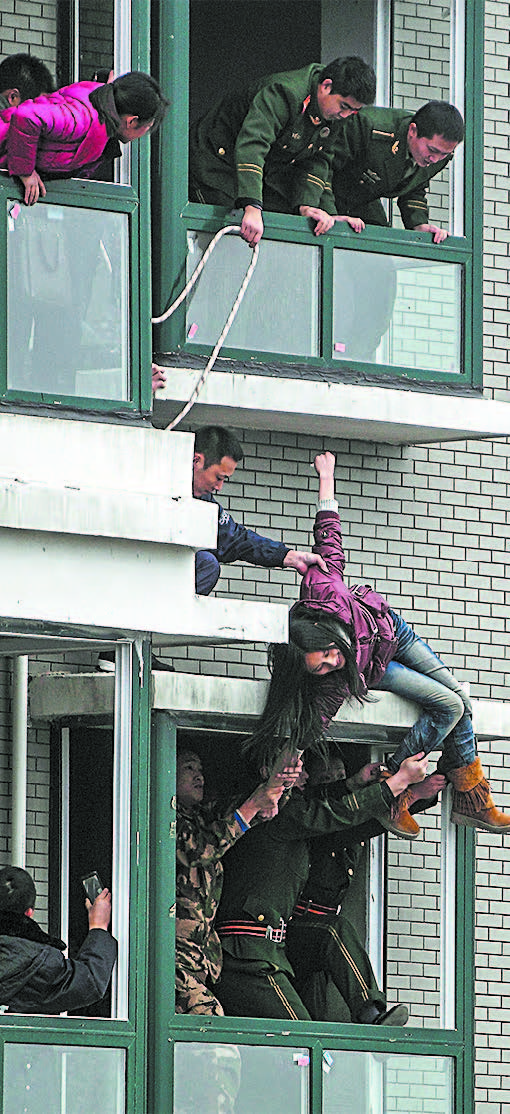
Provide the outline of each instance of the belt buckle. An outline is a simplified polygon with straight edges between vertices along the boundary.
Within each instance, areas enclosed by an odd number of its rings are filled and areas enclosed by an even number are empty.
[[[274,928],[270,925],[266,930],[266,937],[275,943],[281,943],[285,940],[286,932],[286,923],[281,916],[278,928]]]

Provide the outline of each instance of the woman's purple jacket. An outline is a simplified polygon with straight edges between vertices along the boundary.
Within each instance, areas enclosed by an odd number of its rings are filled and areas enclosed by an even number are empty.
[[[96,82],[81,82],[63,88],[54,93],[41,95],[35,99],[22,102],[19,106],[6,109],[0,113],[0,167],[13,176],[28,176],[36,169],[44,178],[44,173],[68,175],[75,173],[85,176],[84,169],[91,175],[99,163],[108,140],[106,126],[99,122],[98,113],[89,100],[89,94],[101,84]]]
[[[380,680],[398,647],[388,603],[383,597],[366,585],[347,586],[343,578],[345,564],[340,519],[337,512],[328,510],[317,512],[314,527],[315,544],[312,551],[323,557],[328,567],[327,575],[316,565],[309,568],[301,584],[300,601],[310,608],[331,613],[348,626],[355,637],[355,649],[357,665],[365,691]],[[317,699],[325,728],[347,696],[339,671],[317,678]]]

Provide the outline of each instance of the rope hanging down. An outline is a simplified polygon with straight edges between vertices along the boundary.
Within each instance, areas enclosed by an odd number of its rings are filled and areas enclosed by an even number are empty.
[[[236,298],[234,302],[219,338],[204,368],[200,374],[190,397],[186,404],[166,428],[171,432],[189,412],[196,401],[214,364],[239,309],[252,276],[256,265],[259,253],[258,243],[253,250],[251,260]],[[224,226],[214,236],[184,289],[175,301],[161,316],[152,318],[152,324],[160,324],[167,320],[176,310],[183,301],[198,279],[216,245],[221,237],[228,233],[240,233],[240,226]],[[153,364],[154,368],[166,372],[166,368]]]

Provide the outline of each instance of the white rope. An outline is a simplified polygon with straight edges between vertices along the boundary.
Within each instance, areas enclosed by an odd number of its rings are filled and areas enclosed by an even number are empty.
[[[256,265],[259,253],[258,243],[253,250],[251,260],[238,293],[229,314],[219,338],[204,368],[200,374],[190,397],[186,404],[167,427],[171,432],[189,412],[196,401],[214,364],[239,309],[252,276]],[[176,300],[161,316],[152,318],[152,324],[160,324],[169,318],[183,301],[198,279],[216,245],[221,237],[227,233],[240,233],[240,226],[224,226],[215,235],[208,246],[186,286]],[[166,368],[153,363],[153,368],[166,372]]]

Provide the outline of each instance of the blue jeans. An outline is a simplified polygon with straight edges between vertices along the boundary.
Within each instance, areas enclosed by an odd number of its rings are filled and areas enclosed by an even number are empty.
[[[388,761],[388,766],[393,773],[397,771],[404,759],[421,751],[427,753],[441,748],[443,752],[438,768],[445,774],[452,769],[469,765],[477,755],[472,725],[470,701],[453,675],[424,641],[419,638],[401,616],[391,611],[398,643],[397,651],[376,688],[397,694],[421,705],[423,712]]]
[[[195,556],[195,589],[197,594],[204,595],[208,595],[214,588],[220,576],[221,568],[219,561],[212,552],[205,550],[198,550]]]

